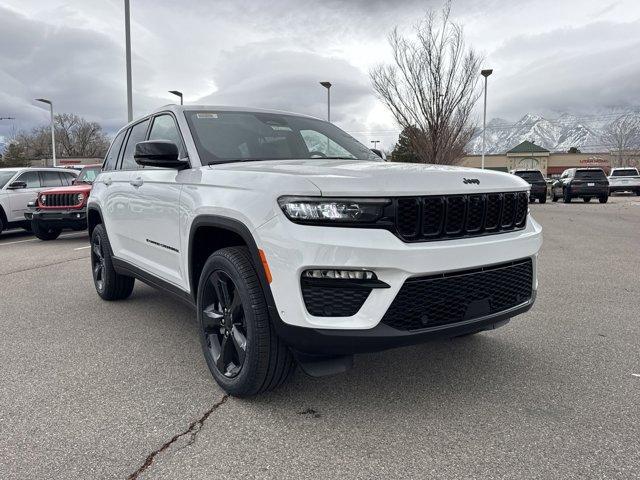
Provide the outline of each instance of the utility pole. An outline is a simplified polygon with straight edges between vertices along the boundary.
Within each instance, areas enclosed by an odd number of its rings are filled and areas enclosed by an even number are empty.
[[[382,141],[377,140],[373,140],[370,142],[374,144],[374,147],[373,148],[377,149],[377,144],[381,142]]]
[[[132,80],[131,57],[130,19],[130,0],[124,0],[125,14],[125,40],[126,62],[127,100],[127,113],[128,123],[133,120],[132,96]]]
[[[487,80],[488,76],[492,74],[493,70],[491,69],[486,69],[481,71],[481,74],[484,78],[485,82],[484,83],[484,104],[483,123],[482,146],[482,153],[481,168],[484,169],[485,167],[485,152],[486,146],[485,142],[486,126],[486,120],[487,98]]]
[[[48,104],[50,109],[50,123],[51,131],[52,151],[52,155],[53,167],[56,167],[56,159],[55,136],[55,127],[54,118],[53,105],[51,101],[47,99],[41,98],[35,100],[42,103]]]
[[[321,85],[327,89],[327,121],[330,122],[330,89],[332,85],[329,81],[327,81],[320,82],[320,86]]]

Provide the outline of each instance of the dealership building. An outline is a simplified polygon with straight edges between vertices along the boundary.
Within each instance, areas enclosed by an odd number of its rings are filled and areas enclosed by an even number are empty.
[[[485,155],[485,168],[500,171],[508,171],[516,169],[536,169],[541,171],[545,177],[558,178],[564,170],[571,168],[600,167],[608,174],[613,164],[615,165],[616,157],[609,152],[599,153],[558,153],[550,151],[529,141],[524,141],[504,154],[491,154]],[[481,168],[481,155],[468,155],[463,157],[462,166]],[[635,164],[640,164],[640,154],[636,154]]]

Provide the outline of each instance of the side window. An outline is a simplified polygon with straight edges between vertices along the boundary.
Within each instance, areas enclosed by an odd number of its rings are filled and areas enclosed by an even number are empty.
[[[131,132],[128,138],[123,157],[121,169],[124,170],[131,170],[138,169],[138,165],[133,157],[136,144],[145,140],[146,132],[149,121],[148,119],[135,125],[131,128]]]
[[[317,157],[336,157],[355,158],[355,156],[335,142],[323,134],[314,130],[300,130],[301,135],[310,154]],[[318,155],[314,155],[315,151]]]
[[[72,174],[68,173],[61,173],[61,176],[63,181],[63,185],[67,186],[72,185],[74,180],[75,180],[76,176]]]
[[[172,116],[168,114],[166,114],[155,117],[149,136],[149,140],[167,140],[176,144],[180,152],[180,157],[184,156],[183,144],[181,135]]]
[[[42,186],[41,184],[39,175],[37,171],[30,171],[22,174],[14,181],[19,181],[27,183],[27,188],[39,188]]]
[[[103,168],[105,170],[113,170],[116,168],[120,150],[127,130],[123,130],[113,141],[104,161]]]
[[[54,171],[45,171],[41,172],[43,187],[55,187],[62,186],[62,182],[59,173]]]

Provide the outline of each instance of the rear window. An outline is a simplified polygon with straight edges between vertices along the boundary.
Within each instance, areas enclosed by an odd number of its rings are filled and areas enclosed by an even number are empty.
[[[540,171],[516,171],[515,174],[516,175],[529,182],[536,181],[544,181],[544,177]]]
[[[637,170],[635,169],[620,169],[618,170],[614,170],[611,175],[614,177],[631,176],[638,176],[639,174]]]
[[[575,176],[576,179],[588,179],[603,180],[607,180],[603,170],[577,170]]]

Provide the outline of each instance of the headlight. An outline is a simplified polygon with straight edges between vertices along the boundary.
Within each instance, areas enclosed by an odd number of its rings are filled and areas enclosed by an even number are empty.
[[[80,193],[77,196],[77,203],[81,203],[83,202],[85,198],[84,194]]]
[[[44,195],[40,195],[40,201],[42,205],[43,203],[43,206],[46,202],[46,195],[42,194]]]
[[[287,217],[295,223],[359,223],[373,223],[379,220],[383,215],[385,206],[391,203],[389,199],[345,198],[297,197],[280,197],[279,202],[280,206]]]

